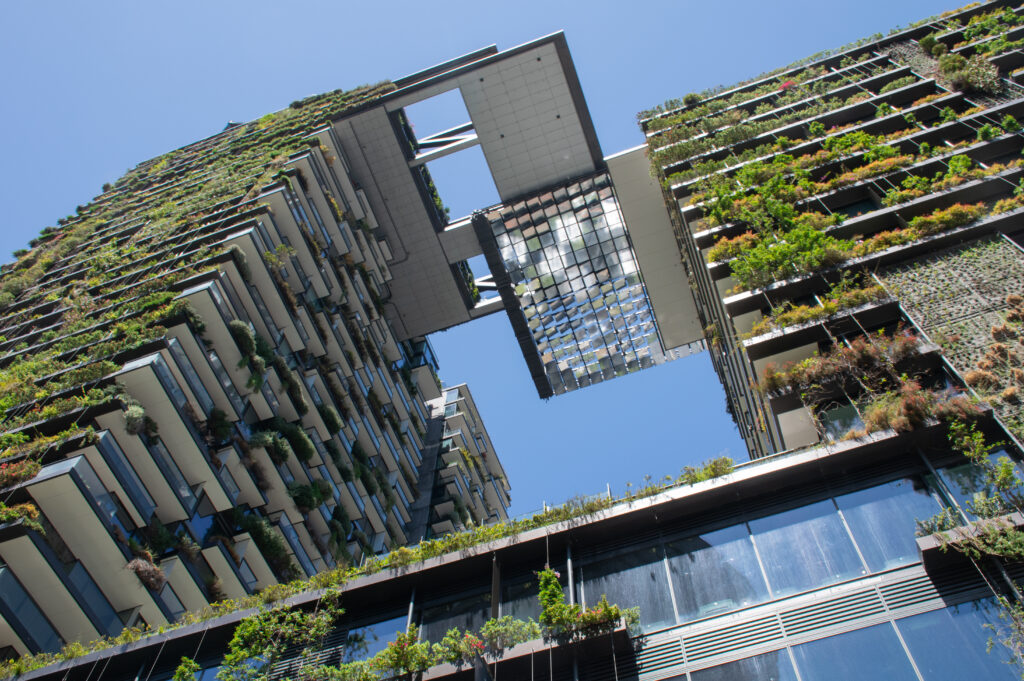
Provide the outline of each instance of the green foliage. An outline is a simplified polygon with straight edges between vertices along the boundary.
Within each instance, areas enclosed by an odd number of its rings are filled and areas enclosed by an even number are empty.
[[[229,330],[242,356],[239,366],[244,366],[250,357],[256,354],[256,346],[255,333],[249,323],[236,319],[228,322]]]
[[[375,670],[384,674],[385,678],[410,674],[424,670],[434,665],[436,660],[431,645],[427,642],[418,641],[419,634],[416,625],[411,625],[407,632],[399,632],[394,641],[388,643],[386,647],[371,660],[371,667]]]
[[[273,426],[282,434],[289,444],[292,451],[300,461],[308,461],[316,456],[316,448],[306,432],[298,425],[286,422],[279,418],[273,419]]]
[[[319,404],[318,411],[328,430],[331,434],[335,434],[339,432],[343,429],[344,424],[336,409],[332,406],[327,404]]]
[[[799,226],[772,239],[761,240],[757,245],[741,253],[732,264],[732,271],[738,283],[745,288],[753,288],[763,286],[774,281],[817,270],[844,261],[846,251],[850,250],[854,244],[850,241],[838,239],[812,227]]]
[[[300,416],[309,412],[309,406],[305,398],[298,378],[295,373],[288,365],[284,358],[276,355],[273,360],[273,365],[277,373],[285,388],[286,393]]]
[[[180,661],[172,676],[172,681],[195,681],[197,672],[201,669],[200,665],[190,658],[183,656]]]
[[[225,442],[230,439],[233,432],[233,423],[228,420],[226,412],[218,407],[214,407],[210,412],[207,422],[207,428],[210,435],[216,443],[220,443]]]

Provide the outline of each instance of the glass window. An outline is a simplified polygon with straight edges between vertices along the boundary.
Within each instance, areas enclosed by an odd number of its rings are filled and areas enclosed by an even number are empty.
[[[980,493],[990,497],[993,492],[990,485],[986,484],[985,473],[981,467],[968,463],[964,463],[939,468],[938,473],[947,486],[957,502],[966,513],[968,508],[967,504],[974,500]],[[998,450],[989,455],[989,461],[994,464],[1001,458],[1008,455],[1005,450]],[[974,519],[974,515],[968,512],[968,516]],[[1017,467],[1018,477],[1020,474],[1019,465]]]
[[[421,639],[437,642],[452,628],[458,628],[466,630],[478,630],[490,616],[491,602],[489,591],[459,598],[449,599],[424,608],[422,614]]]
[[[656,545],[635,549],[582,567],[580,573],[585,605],[591,608],[600,601],[602,595],[606,595],[609,601],[626,607],[639,606],[640,610],[641,628],[648,630],[675,624],[675,620],[661,546]]]
[[[388,643],[394,640],[397,633],[405,631],[407,626],[407,615],[401,614],[383,621],[350,629],[345,644],[344,661],[348,662],[358,660],[367,659],[385,648]]]
[[[784,649],[696,671],[690,674],[691,681],[797,681],[797,677],[787,651]]]
[[[530,573],[525,576],[502,581],[500,612],[501,616],[510,616],[524,620],[531,618],[537,621],[541,612],[540,604],[538,599],[539,585],[535,574]]]
[[[769,594],[746,525],[742,524],[667,543],[666,547],[679,613],[684,620],[710,616],[768,600]]]
[[[42,651],[52,652],[60,649],[63,642],[46,617],[23,587],[20,582],[6,566],[0,566],[0,599],[8,612],[8,617],[15,616],[14,627],[21,636],[26,636]]]
[[[968,679],[1019,679],[1018,671],[1010,664],[1012,657],[1007,648],[997,643],[987,652],[989,638],[993,637],[993,626],[997,631],[1001,628],[998,612],[999,607],[993,599],[989,598],[897,620],[897,626],[925,681],[938,681]]]
[[[752,521],[750,525],[774,597],[811,589],[864,574],[865,570],[831,500],[826,500]]]
[[[834,441],[842,439],[850,430],[863,428],[864,426],[859,414],[853,404],[848,402],[844,404],[834,405],[817,413],[818,419],[824,429],[827,439]]]
[[[793,653],[803,681],[862,681],[866,679],[885,679],[889,681],[917,681],[917,676],[890,622],[799,645],[793,648]],[[965,678],[983,678],[972,675]]]
[[[929,518],[941,510],[940,506],[920,479],[915,477],[898,480],[871,488],[836,497],[836,504],[843,514],[858,546],[872,572],[883,570],[917,561],[918,557],[915,539],[916,519]]]

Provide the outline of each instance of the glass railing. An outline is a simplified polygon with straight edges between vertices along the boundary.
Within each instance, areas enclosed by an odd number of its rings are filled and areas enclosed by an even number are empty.
[[[183,376],[200,405],[204,413],[209,414],[215,405],[205,386],[200,379],[194,367],[176,338],[170,337],[167,341],[170,353]]]
[[[133,468],[128,461],[126,456],[114,438],[108,431],[103,431],[98,435],[97,448],[138,511],[144,522],[148,522],[154,513],[156,504]]]
[[[26,643],[38,650],[50,652],[59,650],[63,643],[53,626],[16,577],[6,565],[0,565],[0,602],[6,611],[5,618],[18,634],[26,639]]]
[[[223,465],[217,471],[218,477],[228,495],[230,501],[234,505],[240,495],[240,489],[227,466]]]
[[[191,515],[198,503],[198,499],[192,488],[187,482],[176,463],[159,437],[147,438],[147,447],[153,459],[176,494],[187,514]]]
[[[361,514],[365,513],[365,503],[354,483],[355,482],[350,481],[345,483],[348,490],[354,501],[359,509]]]
[[[297,533],[291,524],[286,514],[282,513],[278,522],[278,526],[300,564],[307,576],[312,576],[316,574],[316,570],[310,558],[302,545]]]
[[[85,605],[91,613],[98,630],[110,636],[116,635],[122,630],[124,625],[117,613],[81,562],[76,562],[66,573],[68,582],[72,585],[77,592],[75,596],[76,602]]]
[[[217,354],[214,350],[210,349],[207,356],[212,369],[228,398],[240,418],[245,412],[245,403],[239,394]]]

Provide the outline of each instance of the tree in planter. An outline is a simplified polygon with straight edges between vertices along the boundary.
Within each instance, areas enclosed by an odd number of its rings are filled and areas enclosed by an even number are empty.
[[[210,412],[207,421],[207,431],[214,444],[222,444],[230,439],[233,429],[233,424],[228,419],[225,411],[215,406]]]
[[[300,510],[307,512],[321,505],[330,493],[330,489],[326,481],[317,479],[308,485],[293,482],[288,487],[288,493]]]
[[[567,604],[562,586],[559,580],[560,575],[548,566],[538,574],[539,591],[538,596],[542,610],[539,618],[545,637],[553,639],[576,640],[612,630],[620,621],[632,628],[639,620],[639,608],[624,609],[609,603],[604,594],[595,607],[584,610],[577,604]]]

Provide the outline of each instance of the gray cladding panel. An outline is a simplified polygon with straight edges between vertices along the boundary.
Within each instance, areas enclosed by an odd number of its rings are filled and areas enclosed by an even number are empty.
[[[338,122],[335,126],[352,166],[353,176],[362,186],[376,218],[394,254],[394,259],[388,264],[394,278],[389,283],[392,304],[386,305],[386,314],[400,340],[429,333],[468,321],[469,315],[445,254],[415,183],[406,158],[384,107],[377,107]]]

